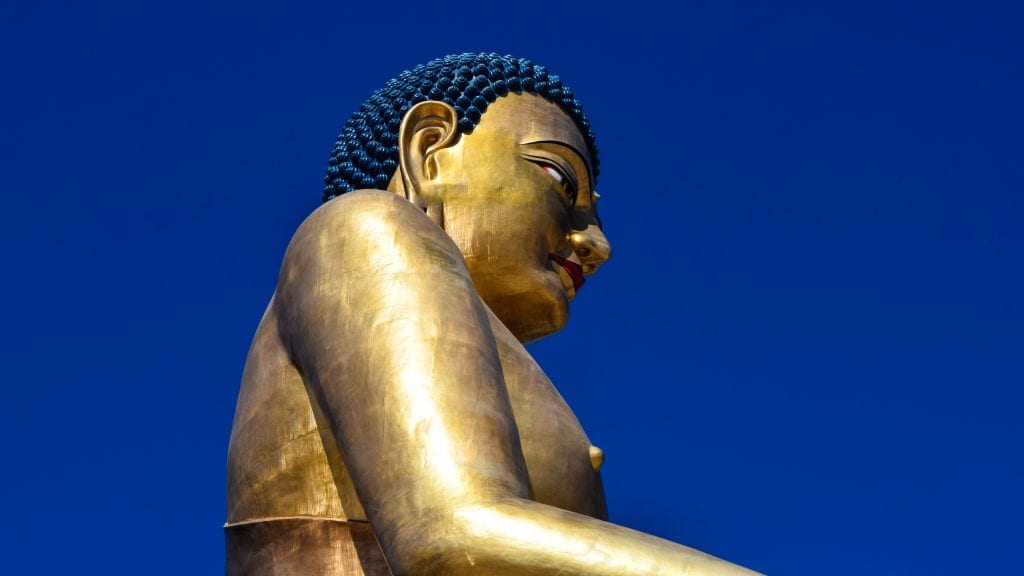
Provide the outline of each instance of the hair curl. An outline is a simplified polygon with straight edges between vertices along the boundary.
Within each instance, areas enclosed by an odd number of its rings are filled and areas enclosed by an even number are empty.
[[[557,105],[573,120],[586,140],[596,179],[598,162],[594,135],[578,101],[569,87],[564,86],[558,76],[548,74],[546,69],[527,60],[506,55],[466,53],[446,56],[403,72],[371,95],[349,119],[337,139],[329,161],[323,195],[324,203],[343,193],[361,188],[386,188],[398,165],[398,134],[402,116],[414,105],[425,100],[439,100],[451,105],[457,112],[459,133],[468,134],[473,130],[490,104],[500,97],[512,93],[526,92],[536,94]]]

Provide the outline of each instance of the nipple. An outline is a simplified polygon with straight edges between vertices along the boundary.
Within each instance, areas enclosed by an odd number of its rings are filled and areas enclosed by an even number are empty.
[[[601,449],[596,446],[591,445],[589,448],[589,456],[592,466],[595,471],[598,471],[601,467],[604,461],[604,453]]]

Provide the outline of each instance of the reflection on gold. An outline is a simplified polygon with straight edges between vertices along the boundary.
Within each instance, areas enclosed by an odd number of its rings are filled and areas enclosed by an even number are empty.
[[[455,110],[442,102],[420,102],[404,115],[400,135],[400,166],[388,189],[349,192],[317,209],[300,227],[287,250],[275,295],[256,333],[244,372],[229,452],[228,574],[454,574],[737,575],[754,573],[680,545],[608,523],[599,473],[605,454],[591,443],[570,409],[521,344],[561,329],[583,274],[593,274],[612,252],[597,218],[587,143],[572,120],[556,105],[532,94],[510,94],[495,101],[470,135],[459,135]]]
[[[589,456],[593,467],[595,471],[599,471],[604,462],[604,453],[601,449],[596,446],[590,446],[589,451]]]

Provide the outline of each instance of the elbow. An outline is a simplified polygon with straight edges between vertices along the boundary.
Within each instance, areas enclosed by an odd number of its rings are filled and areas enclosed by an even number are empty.
[[[459,551],[457,545],[446,545],[434,546],[418,550],[413,555],[398,562],[389,561],[394,576],[427,576],[441,574],[456,576],[467,574],[472,567],[472,561],[463,553]]]
[[[464,537],[455,533],[420,532],[416,534],[400,536],[399,541],[387,554],[390,567],[395,576],[424,576],[441,574],[456,576],[469,573],[475,566],[472,544]]]
[[[502,526],[500,505],[474,505],[461,507],[430,522],[409,524],[396,531],[390,545],[385,546],[390,566],[395,576],[422,576],[442,574],[449,576],[460,576],[466,574],[492,573],[502,549],[501,540],[497,533]]]

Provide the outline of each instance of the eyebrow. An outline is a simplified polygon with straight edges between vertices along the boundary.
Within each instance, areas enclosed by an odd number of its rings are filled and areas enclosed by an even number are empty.
[[[523,145],[540,144],[554,144],[566,148],[577,156],[583,166],[586,170],[588,189],[591,195],[593,194],[593,176],[589,165],[584,155],[577,149],[571,145],[562,141],[556,140],[539,140],[535,141],[522,142]]]

